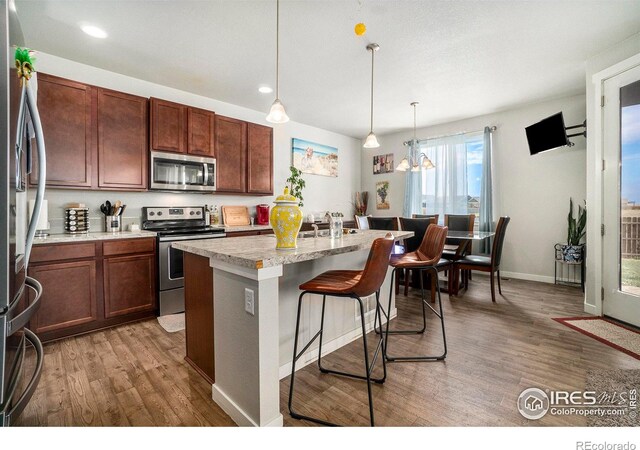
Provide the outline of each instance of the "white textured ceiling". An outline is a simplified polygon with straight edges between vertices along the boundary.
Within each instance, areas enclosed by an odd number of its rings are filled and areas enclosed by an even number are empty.
[[[382,134],[412,128],[411,101],[419,101],[418,127],[480,115],[547,98],[584,92],[585,60],[640,31],[640,4],[639,0],[461,1],[431,0],[281,0],[281,98],[292,120],[360,138],[366,136],[369,126],[370,55],[365,48],[370,41],[382,46],[376,57],[375,133]],[[275,0],[150,1],[120,0],[17,0],[17,8],[28,45],[44,52],[257,110],[267,111],[275,95],[257,93],[258,86],[275,84]],[[80,31],[80,23],[92,23],[105,29],[110,36],[104,40],[93,39]],[[368,26],[365,37],[356,37],[352,29],[360,20]]]

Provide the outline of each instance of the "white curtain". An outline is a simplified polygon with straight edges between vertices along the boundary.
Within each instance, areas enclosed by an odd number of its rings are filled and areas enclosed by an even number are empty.
[[[423,171],[423,181],[422,186],[424,214],[440,214],[440,224],[444,219],[444,214],[468,214],[467,154],[464,135],[460,134],[427,141],[421,143],[421,149],[434,164],[436,168]]]

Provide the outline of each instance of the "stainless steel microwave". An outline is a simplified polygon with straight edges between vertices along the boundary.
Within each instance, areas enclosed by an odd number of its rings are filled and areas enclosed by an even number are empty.
[[[216,162],[215,158],[202,157],[178,154],[159,152],[151,152],[150,188],[154,190],[177,191],[215,191],[216,187]]]

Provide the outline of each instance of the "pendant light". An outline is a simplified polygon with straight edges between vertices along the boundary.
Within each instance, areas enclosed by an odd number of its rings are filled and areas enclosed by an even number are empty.
[[[413,132],[413,139],[404,143],[405,146],[409,146],[409,154],[402,159],[400,164],[396,168],[397,171],[405,171],[410,170],[413,172],[418,172],[422,170],[435,168],[435,166],[431,160],[422,152],[418,153],[419,144],[420,142],[416,136],[416,108],[419,103],[417,102],[413,102],[410,104],[413,108],[414,117]]]
[[[271,106],[270,111],[266,119],[268,122],[275,123],[285,123],[289,121],[289,117],[287,115],[284,106],[279,98],[279,0],[276,0],[277,4],[276,25],[276,98]]]
[[[372,43],[366,46],[367,50],[371,52],[372,59],[371,70],[371,93],[370,116],[370,132],[367,136],[363,145],[364,148],[378,148],[380,145],[373,131],[374,103],[374,56],[375,52],[379,50],[379,45],[375,43]]]

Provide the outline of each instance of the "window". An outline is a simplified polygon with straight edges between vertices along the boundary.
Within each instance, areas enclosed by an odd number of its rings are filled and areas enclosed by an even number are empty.
[[[482,172],[482,166],[484,151],[483,132],[468,134],[460,134],[437,139],[429,140],[421,144],[421,149],[434,164],[436,169],[422,171],[422,214],[439,214],[441,224],[445,214],[475,214],[477,228],[480,203]]]

